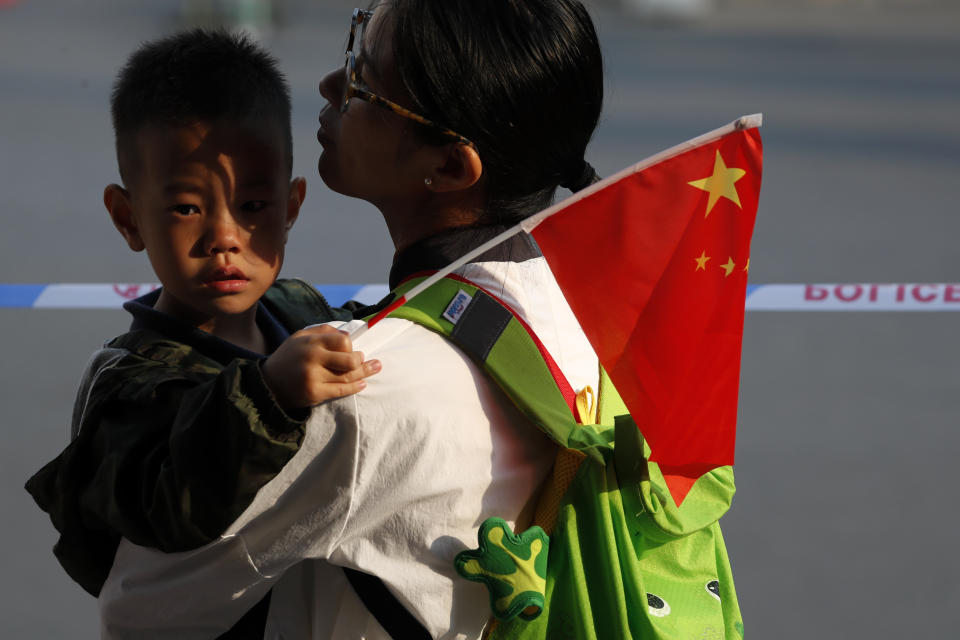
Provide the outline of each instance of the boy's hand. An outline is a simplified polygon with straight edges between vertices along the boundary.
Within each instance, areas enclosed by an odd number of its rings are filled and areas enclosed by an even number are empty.
[[[328,325],[305,328],[291,335],[267,359],[262,367],[264,379],[282,408],[289,409],[313,406],[327,400],[356,393],[366,387],[365,378],[379,372],[382,364],[377,360],[363,361],[363,353],[353,350],[349,335]]]

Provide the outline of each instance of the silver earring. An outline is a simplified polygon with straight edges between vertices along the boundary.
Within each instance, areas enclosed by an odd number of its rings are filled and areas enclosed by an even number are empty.
[[[432,185],[432,179],[429,177],[428,177],[424,179],[424,183],[427,187],[428,186]]]

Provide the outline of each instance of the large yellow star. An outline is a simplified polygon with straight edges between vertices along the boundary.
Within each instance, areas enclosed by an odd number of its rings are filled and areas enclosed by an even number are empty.
[[[705,249],[699,257],[694,259],[697,265],[694,271],[705,270],[705,266],[707,261],[712,258],[705,255]]]
[[[726,197],[742,209],[735,183],[746,174],[745,170],[737,168],[727,168],[718,149],[717,149],[713,174],[706,178],[688,182],[689,185],[708,192],[709,196],[705,217],[706,218],[720,197]]]

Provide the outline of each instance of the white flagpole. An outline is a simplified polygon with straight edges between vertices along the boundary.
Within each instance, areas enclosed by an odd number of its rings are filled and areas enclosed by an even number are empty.
[[[762,114],[757,113],[740,117],[730,123],[658,153],[588,187],[528,218],[477,247],[429,277],[411,289],[398,300],[394,301],[388,308],[395,308],[410,300],[450,273],[466,264],[507,239],[521,232],[529,233],[543,220],[576,202],[628,176],[639,172],[653,165],[680,154],[718,139],[731,132],[762,126]],[[371,324],[365,323],[350,333],[350,338],[355,339],[367,331]],[[380,313],[370,321],[374,324],[382,318]]]

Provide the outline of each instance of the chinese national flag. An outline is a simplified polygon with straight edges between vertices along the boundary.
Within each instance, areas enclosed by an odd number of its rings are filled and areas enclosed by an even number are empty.
[[[647,441],[678,507],[696,479],[713,468],[733,464],[742,332],[751,240],[761,183],[762,153],[758,116],[748,116],[723,129],[704,136],[613,176],[564,203],[523,225],[535,237],[575,315]]]

